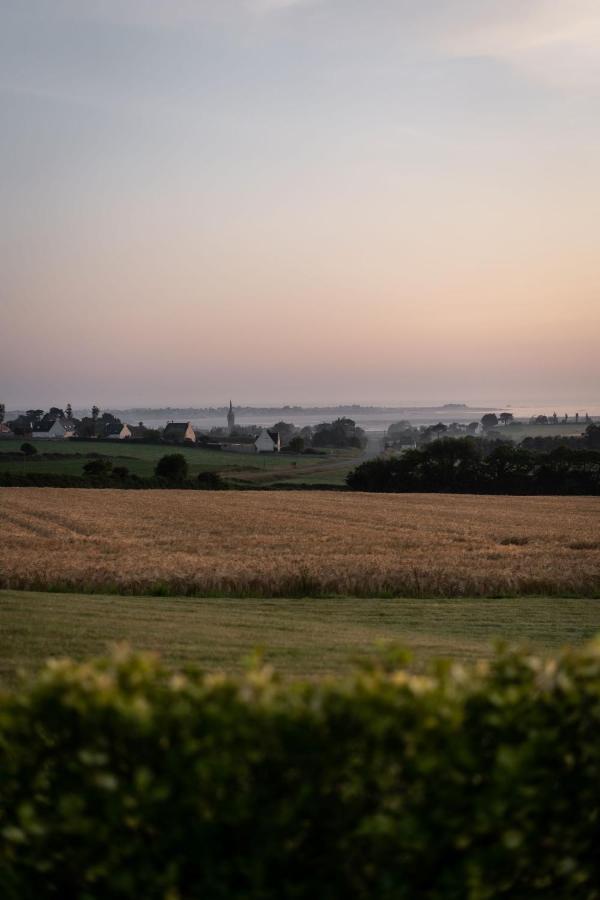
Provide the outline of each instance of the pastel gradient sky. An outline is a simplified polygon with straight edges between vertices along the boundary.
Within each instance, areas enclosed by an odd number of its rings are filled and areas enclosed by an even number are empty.
[[[600,402],[600,3],[596,0],[202,0],[0,0],[0,293],[1,313],[0,398],[10,407],[55,403],[126,405],[280,402],[478,402],[496,404]]]

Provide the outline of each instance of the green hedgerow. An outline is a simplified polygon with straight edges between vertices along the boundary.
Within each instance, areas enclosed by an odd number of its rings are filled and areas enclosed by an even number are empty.
[[[255,667],[242,677],[169,672],[153,659],[120,650],[112,658],[80,664],[67,661],[50,663],[36,679],[0,696],[0,880],[3,898],[209,898],[213,900],[347,900],[414,900],[418,898],[599,898],[600,884],[600,646],[545,660],[519,652],[500,652],[492,663],[466,667],[440,663],[424,676],[407,673],[398,659],[380,660],[344,680],[282,684],[268,667]]]

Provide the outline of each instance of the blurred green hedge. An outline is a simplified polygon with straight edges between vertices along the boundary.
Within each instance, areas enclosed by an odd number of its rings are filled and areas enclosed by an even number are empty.
[[[0,896],[6,900],[36,898],[144,898],[230,900],[453,898],[600,898],[600,647],[593,646],[546,661],[523,653],[500,652],[491,664],[468,667],[440,663],[426,675],[410,675],[395,662],[382,660],[344,680],[282,684],[267,667],[256,667],[240,678],[169,672],[152,659],[120,651],[111,659],[82,664],[54,661],[34,680],[0,696]]]

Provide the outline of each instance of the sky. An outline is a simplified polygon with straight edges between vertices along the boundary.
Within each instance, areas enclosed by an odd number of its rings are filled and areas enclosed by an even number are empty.
[[[600,403],[600,3],[596,0],[124,0],[0,0],[0,398],[9,409],[54,404],[129,406],[241,403]]]

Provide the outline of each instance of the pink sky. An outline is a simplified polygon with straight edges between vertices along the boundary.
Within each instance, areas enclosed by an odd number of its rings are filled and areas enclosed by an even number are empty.
[[[0,232],[2,335],[0,398],[10,407],[33,404],[211,404],[236,396],[237,402],[432,402],[458,400],[476,403],[593,402],[600,394],[600,171],[600,11],[594,2],[489,2],[476,15],[467,0],[457,0],[449,19],[440,3],[276,2],[89,2],[36,0],[0,12],[0,101],[6,135],[0,177],[4,214]]]

